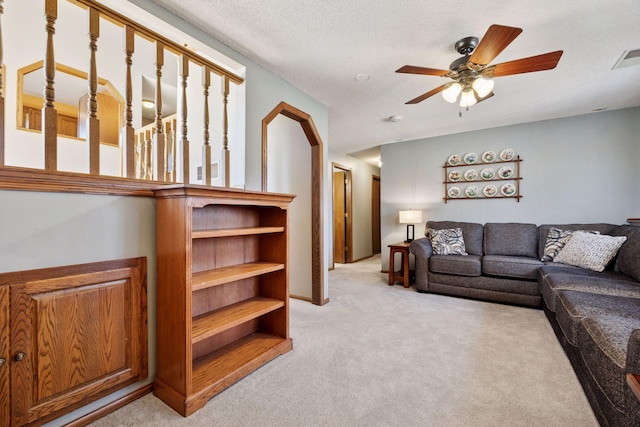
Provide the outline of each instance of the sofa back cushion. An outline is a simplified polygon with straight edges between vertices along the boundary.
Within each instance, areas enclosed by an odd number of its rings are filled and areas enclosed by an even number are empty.
[[[484,229],[484,254],[490,255],[528,256],[527,257],[537,258],[538,244],[538,229],[535,224],[517,223],[486,223]]]
[[[595,231],[599,232],[601,234],[610,234],[617,226],[612,224],[600,223],[595,223],[591,224],[543,224],[538,227],[538,259],[542,259],[544,253],[545,245],[549,232],[549,228],[555,228],[563,230],[576,231],[576,230]]]
[[[475,255],[482,256],[483,238],[483,225],[476,223],[459,222],[451,221],[428,221],[425,230],[425,235],[428,236],[428,229],[431,228],[439,230],[460,228],[462,231],[466,252],[471,255]]]
[[[640,228],[636,227],[636,231],[631,230],[633,229],[620,230],[615,234],[627,235],[627,241],[623,244],[618,253],[616,268],[621,273],[634,278],[636,281],[640,282]]]

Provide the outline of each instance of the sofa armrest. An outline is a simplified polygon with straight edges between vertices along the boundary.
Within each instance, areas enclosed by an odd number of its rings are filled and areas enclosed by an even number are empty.
[[[427,238],[421,238],[411,242],[409,249],[415,256],[415,282],[417,291],[422,292],[428,292],[428,281],[429,259],[433,254],[432,246]]]
[[[626,363],[626,373],[636,374],[636,375],[640,374],[640,329],[635,329],[630,335],[627,346]]]
[[[433,250],[430,242],[428,238],[421,238],[412,241],[410,245],[410,252],[414,254],[416,257],[428,258],[433,255]]]

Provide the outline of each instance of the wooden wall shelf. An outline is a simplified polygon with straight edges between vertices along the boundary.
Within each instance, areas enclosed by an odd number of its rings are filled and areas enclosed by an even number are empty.
[[[443,199],[445,203],[451,200],[469,200],[492,199],[515,199],[518,203],[522,197],[520,190],[520,182],[523,179],[520,174],[520,164],[522,160],[519,155],[511,160],[499,160],[492,162],[461,163],[456,165],[452,165],[448,163],[443,164],[444,176],[443,184],[444,186],[444,195]],[[515,169],[512,176],[507,178],[498,177],[499,171],[492,168],[495,177],[488,179],[481,178],[481,173],[475,169],[482,168],[494,167],[498,165],[507,165],[511,164]],[[450,170],[467,168],[465,171],[475,170],[477,175],[476,179],[466,179],[463,172],[458,172],[460,179],[456,180],[452,180]],[[515,192],[511,196],[501,192],[501,187],[509,182],[513,185]],[[492,196],[483,195],[483,189],[489,185],[495,185],[496,194]],[[465,194],[466,189],[471,186],[477,187],[477,195],[473,196]],[[452,187],[457,187],[459,191],[458,195],[454,197],[450,194],[455,189]]]

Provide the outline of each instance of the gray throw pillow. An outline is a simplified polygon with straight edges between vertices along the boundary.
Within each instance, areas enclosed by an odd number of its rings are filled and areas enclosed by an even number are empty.
[[[546,262],[554,261],[554,259],[560,251],[565,245],[571,236],[575,231],[568,230],[564,230],[551,227],[549,231],[545,244],[543,258],[542,256],[541,261]],[[589,231],[590,233],[599,234],[599,231]]]
[[[581,231],[577,231],[572,234],[562,250],[555,257],[554,262],[562,263],[601,272],[615,256],[622,245],[628,238],[624,236],[617,237],[606,235],[598,235]]]
[[[439,255],[468,255],[466,251],[465,245],[461,228],[455,228],[453,229],[440,229],[442,230],[432,229],[428,229],[428,237],[432,246],[434,254]]]

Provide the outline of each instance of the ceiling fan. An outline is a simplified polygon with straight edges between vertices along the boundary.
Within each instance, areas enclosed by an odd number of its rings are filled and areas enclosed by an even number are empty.
[[[497,77],[554,69],[563,53],[562,50],[547,53],[493,65],[489,65],[522,31],[523,29],[495,24],[490,26],[480,41],[477,37],[467,37],[455,42],[455,50],[464,56],[452,62],[447,70],[406,65],[395,71],[399,73],[429,75],[449,78],[453,80],[427,92],[405,103],[416,104],[436,94],[441,92],[446,102],[455,103],[460,94],[460,106],[466,108],[493,96],[493,77]]]

